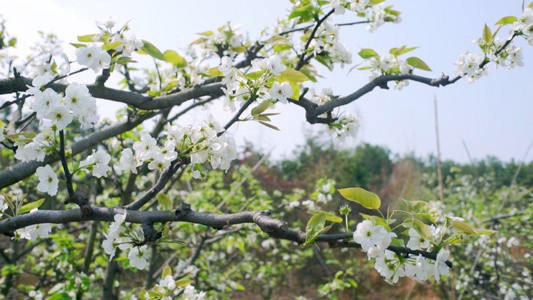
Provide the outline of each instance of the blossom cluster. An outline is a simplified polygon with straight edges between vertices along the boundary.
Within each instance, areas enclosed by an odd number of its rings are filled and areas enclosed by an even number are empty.
[[[35,240],[40,237],[41,238],[46,238],[48,237],[51,230],[51,224],[49,223],[44,223],[40,224],[36,224],[24,227],[16,230],[15,233],[16,238],[23,238],[29,240]],[[35,213],[38,209],[36,208],[32,210],[31,209],[30,214]]]
[[[375,31],[378,27],[382,25],[386,22],[392,22],[397,23],[401,21],[401,19],[398,12],[391,10],[390,7],[385,8],[383,4],[379,4],[375,5],[368,0],[333,0],[330,4],[333,9],[335,9],[335,14],[344,14],[346,10],[350,10],[362,15],[367,18],[369,25],[368,23],[367,29],[371,32]]]
[[[474,41],[484,53],[473,53],[469,51],[465,54],[461,54],[459,60],[454,63],[457,67],[454,71],[457,75],[468,78],[470,84],[484,75],[487,75],[489,71],[487,64],[489,62],[494,62],[496,68],[499,66],[505,67],[508,71],[516,66],[524,66],[523,60],[522,47],[518,47],[514,45],[514,36],[524,36],[529,45],[533,45],[533,8],[529,7],[524,9],[521,18],[507,17],[508,18],[514,18],[516,21],[512,23],[508,22],[496,23],[499,24],[509,24],[510,36],[505,39],[494,36],[486,26],[483,37]]]
[[[222,57],[221,64],[218,69],[224,76],[223,82],[227,86],[223,89],[225,93],[224,104],[224,109],[232,112],[236,110],[236,104],[242,105],[245,102],[255,97],[262,100],[274,99],[285,104],[288,103],[288,98],[294,95],[289,83],[285,81],[281,82],[273,82],[269,87],[269,79],[275,76],[281,76],[281,72],[285,71],[288,68],[282,63],[281,59],[278,55],[274,55],[267,58],[261,59],[254,59],[252,62],[252,73],[259,76],[249,77],[233,66],[233,62],[231,58],[227,57]]]
[[[114,256],[117,248],[123,251],[128,251],[127,257],[128,257],[130,266],[134,267],[141,270],[146,268],[148,261],[147,262],[148,254],[147,245],[138,246],[134,246],[133,242],[140,239],[135,231],[131,230],[125,222],[127,214],[127,210],[124,210],[124,214],[116,214],[114,217],[114,222],[111,223],[109,227],[108,233],[104,233],[105,239],[102,245],[106,253],[110,256],[110,261]]]
[[[394,252],[386,249],[391,243],[392,238],[396,237],[396,234],[387,230],[383,225],[376,225],[375,220],[365,220],[358,224],[356,230],[353,235],[355,242],[361,245],[362,251],[366,252],[369,258],[375,259],[375,268],[385,279],[389,283],[396,283],[400,277],[407,276],[415,276],[420,280],[426,280],[433,275],[435,280],[439,281],[441,275],[445,275],[450,271],[446,263],[450,253],[446,250],[442,250],[438,252],[436,260],[427,259],[421,255],[408,257],[399,256]],[[414,228],[410,228],[409,233],[410,239],[406,246],[414,250],[427,249],[431,245],[432,241],[423,237]],[[438,235],[440,230],[433,228],[433,234]]]
[[[323,22],[316,32],[313,40],[311,41],[309,49],[313,52],[315,56],[318,55],[327,54],[327,57],[331,64],[340,63],[342,68],[346,64],[352,64],[352,55],[350,49],[340,42],[340,28],[338,25],[334,25],[327,22]]]
[[[206,178],[207,174],[201,167],[200,164],[209,161],[213,169],[229,170],[231,161],[235,159],[237,155],[235,139],[226,132],[219,136],[219,133],[224,131],[220,125],[211,114],[208,114],[204,121],[204,125],[182,127],[174,124],[167,124],[166,130],[169,140],[175,142],[180,152],[186,155],[190,156],[191,162],[186,172],[190,174],[193,178]]]
[[[100,71],[101,69],[110,67],[112,59],[110,53],[114,53],[115,56],[126,57],[131,57],[133,52],[140,49],[144,44],[135,34],[131,32],[128,26],[126,25],[116,31],[112,31],[116,23],[110,18],[109,19],[95,22],[100,30],[100,32],[91,36],[89,42],[102,43],[105,45],[114,45],[110,48],[111,52],[106,51],[99,44],[92,44],[88,46],[81,46],[76,49],[76,55],[78,64],[85,66],[91,69],[96,73]]]
[[[198,34],[202,37],[191,43],[191,46],[198,46],[199,50],[196,55],[206,58],[211,57],[215,55],[220,57],[227,56],[232,57],[239,53],[243,52],[244,46],[248,43],[245,37],[239,30],[240,25],[232,26],[228,21],[228,23],[218,26],[215,31],[208,31]]]

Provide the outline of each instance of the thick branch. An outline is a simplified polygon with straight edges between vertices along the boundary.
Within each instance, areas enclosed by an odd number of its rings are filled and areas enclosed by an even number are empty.
[[[199,85],[185,89],[179,92],[172,94],[156,97],[144,96],[135,92],[119,90],[106,87],[102,85],[95,84],[87,86],[92,96],[108,100],[127,104],[139,109],[148,110],[167,108],[181,104],[188,100],[205,96],[218,97],[224,95],[222,88],[224,84],[216,82],[211,84]],[[31,79],[21,77],[19,78],[12,78],[0,80],[0,94],[8,94],[16,92],[22,92],[28,90],[27,85],[31,85]],[[49,86],[57,92],[64,92],[68,85],[55,83]]]
[[[71,147],[72,151],[72,155],[78,154],[85,150],[90,148],[102,141],[130,130],[134,128],[146,120],[156,115],[156,113],[152,113],[140,116],[137,116],[132,119],[122,123],[104,128],[96,132],[77,142],[73,143]],[[22,162],[0,171],[0,189],[4,188],[22,180],[34,174],[37,168],[60,160],[59,155],[55,154],[47,155],[43,162],[34,161],[26,162]]]
[[[216,228],[238,224],[253,223],[259,226],[263,232],[267,233],[271,237],[293,241],[299,244],[305,243],[306,237],[305,232],[289,229],[286,222],[270,218],[270,211],[250,211],[228,214],[205,213],[193,211],[189,204],[182,203],[174,213],[167,211],[140,211],[128,210],[125,222],[147,224],[159,222],[185,222],[204,225]],[[93,207],[92,212],[84,216],[79,209],[63,210],[44,210],[18,216],[0,221],[0,233],[7,233],[31,225],[45,223],[65,223],[96,220],[100,221],[113,222],[115,214],[123,214],[126,209],[115,207]],[[352,237],[352,233],[343,233],[341,234],[325,234],[318,237],[314,242],[327,242],[332,247],[359,247],[353,241],[349,241]],[[436,254],[420,250],[413,250],[405,247],[389,246],[388,249],[400,254],[420,254],[427,258],[436,259]]]

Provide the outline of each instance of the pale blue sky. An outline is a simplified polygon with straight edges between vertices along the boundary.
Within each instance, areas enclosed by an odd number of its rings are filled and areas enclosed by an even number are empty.
[[[435,152],[435,136],[433,114],[433,96],[437,96],[439,103],[439,117],[441,152],[444,159],[452,159],[464,162],[468,160],[461,141],[465,141],[473,158],[478,160],[492,154],[503,160],[521,160],[533,137],[533,97],[530,89],[533,77],[533,47],[520,40],[517,45],[523,47],[526,66],[509,71],[491,68],[491,74],[470,85],[465,79],[445,88],[434,88],[412,82],[403,91],[387,90],[375,90],[344,109],[359,113],[362,120],[359,135],[355,142],[349,142],[344,145],[350,147],[362,141],[386,146],[396,153],[412,152],[423,157]],[[283,18],[290,5],[289,1],[93,1],[54,1],[50,0],[32,1],[11,1],[1,0],[0,8],[10,34],[19,38],[19,46],[22,52],[37,39],[37,30],[56,33],[64,42],[76,42],[76,36],[96,32],[94,21],[111,16],[121,25],[130,20],[130,27],[140,38],[150,41],[162,50],[183,49],[197,37],[196,33],[213,29],[229,20],[234,24],[241,24],[241,32],[248,32],[253,40],[264,27],[274,23],[277,18]],[[522,0],[499,1],[494,0],[442,1],[412,0],[408,1],[386,1],[403,13],[401,24],[386,24],[370,35],[364,27],[343,27],[340,38],[352,50],[354,63],[360,62],[356,54],[360,48],[372,48],[381,53],[402,45],[420,46],[411,54],[421,58],[432,68],[433,72],[416,71],[420,75],[436,77],[443,73],[453,75],[454,61],[467,50],[479,52],[471,41],[480,37],[484,23],[491,25],[504,16],[521,14]],[[304,142],[303,131],[315,127],[304,123],[303,111],[295,107],[278,105],[277,110],[284,113],[273,121],[282,131],[278,132],[248,123],[240,124],[235,134],[238,140],[246,139],[267,150],[274,147],[274,157],[288,156],[296,145]],[[318,89],[329,86],[339,95],[350,93],[368,82],[368,72],[354,71],[347,75],[348,69],[336,68],[332,73],[322,70],[325,79],[312,86]],[[345,16],[333,18],[339,22],[358,20],[348,11]],[[223,115],[220,122],[225,122],[230,115]],[[66,44],[65,48],[73,54],[73,49]],[[206,113],[202,111],[196,115],[200,118]],[[530,161],[533,157],[531,152],[526,160]]]

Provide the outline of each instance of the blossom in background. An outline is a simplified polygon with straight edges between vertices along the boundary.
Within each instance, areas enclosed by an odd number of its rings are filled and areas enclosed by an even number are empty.
[[[39,191],[47,193],[53,196],[57,194],[58,186],[59,181],[57,176],[50,165],[47,165],[43,167],[38,167],[36,170],[39,180],[39,185],[38,183],[37,188]]]

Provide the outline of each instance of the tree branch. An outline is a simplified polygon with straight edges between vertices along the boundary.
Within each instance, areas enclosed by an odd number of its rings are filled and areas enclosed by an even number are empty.
[[[167,211],[143,211],[127,210],[126,221],[131,223],[150,224],[161,222],[185,222],[217,228],[238,224],[253,223],[260,227],[262,231],[272,237],[296,242],[302,245],[306,240],[306,233],[298,230],[289,229],[286,222],[270,218],[270,211],[250,211],[228,214],[222,214],[198,212],[192,210],[189,204],[181,203],[174,213]],[[93,220],[113,222],[115,214],[123,214],[127,209],[115,207],[93,207],[92,212],[86,215],[82,214],[79,209],[61,210],[44,210],[18,216],[0,221],[0,233],[7,233],[30,225],[46,223],[60,223],[81,222]],[[325,234],[318,237],[314,242],[326,242],[331,247],[359,247],[359,245],[352,241],[353,233],[343,233],[339,234]],[[436,254],[420,250],[413,250],[405,247],[389,246],[388,249],[399,254],[408,254],[419,255],[435,260]],[[446,262],[450,268],[452,263]]]

